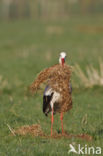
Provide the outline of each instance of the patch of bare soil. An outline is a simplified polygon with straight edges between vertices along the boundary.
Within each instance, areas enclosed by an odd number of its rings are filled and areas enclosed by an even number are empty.
[[[93,139],[92,136],[91,136],[87,134],[70,134],[67,132],[62,133],[64,134],[56,132],[52,135],[53,136],[48,135],[43,132],[41,127],[40,124],[34,124],[32,125],[25,125],[21,127],[20,127],[15,130],[12,129],[11,131],[12,135],[17,136],[15,135],[20,135],[24,136],[29,135],[35,136],[39,136],[43,138],[48,138],[57,139],[64,138],[68,139],[73,138],[79,138],[87,141],[91,141]],[[11,129],[10,127],[9,129]]]
[[[25,135],[23,136],[27,135],[40,136],[44,136],[44,134],[42,130],[40,125],[38,124],[34,124],[32,125],[28,126],[30,125],[25,125],[15,130],[14,129],[15,136],[16,134],[21,135]]]
[[[63,137],[67,139],[74,138],[79,138],[87,141],[91,141],[92,140],[92,136],[91,136],[87,134],[69,134],[66,132],[62,133],[64,134],[61,133],[57,134],[59,133],[55,133],[51,136],[47,136],[45,137],[57,139],[63,138]]]

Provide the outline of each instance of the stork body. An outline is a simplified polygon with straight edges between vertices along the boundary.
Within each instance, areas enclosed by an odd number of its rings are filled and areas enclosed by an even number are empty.
[[[54,107],[55,105],[54,104],[59,102],[60,97],[60,93],[59,93],[55,91],[49,86],[48,85],[45,89],[43,99],[43,112],[45,113],[46,117],[50,111],[51,112],[52,109],[56,107]],[[53,114],[57,113],[56,112],[56,109],[55,108]]]
[[[44,92],[43,99],[43,112],[47,117],[48,115],[48,114],[50,111],[52,116],[51,117],[51,137],[52,135],[52,131],[54,118],[53,115],[57,113],[55,112],[58,112],[59,109],[59,112],[61,108],[60,107],[59,102],[61,98],[61,97],[60,93],[59,93],[54,90],[49,86],[47,85]],[[61,112],[60,116],[62,131],[62,135],[64,131],[63,128],[63,112]],[[70,92],[68,93],[72,94],[72,86],[70,82],[69,84],[68,88],[69,86],[69,90]]]
[[[63,53],[60,53],[59,64],[55,65],[44,70],[40,72],[40,73],[36,79],[31,86],[32,91],[37,91],[42,83],[45,82],[47,83],[47,85],[44,91],[43,98],[43,113],[47,116],[50,111],[51,113],[51,137],[52,135],[52,131],[54,118],[54,114],[57,112],[60,113],[60,117],[62,130],[62,135],[63,133],[63,112],[66,112],[72,108],[72,95],[71,97],[72,91],[72,87],[70,81],[71,71],[71,67],[65,64],[66,53],[65,52],[61,52]]]
[[[43,112],[47,117],[48,115],[48,113],[51,112],[53,107],[54,107],[54,113],[52,114],[56,114],[56,112],[59,112],[57,111],[61,109],[59,105],[59,102],[61,97],[60,93],[59,93],[54,90],[49,86],[47,85],[44,91],[43,98]],[[69,88],[69,94],[72,94],[72,86],[70,82],[68,86]]]
[[[50,111],[52,116],[51,119],[51,137],[52,135],[52,130],[54,118],[53,116],[56,112],[60,112],[61,111],[61,107],[60,107],[59,103],[61,100],[61,96],[59,92],[57,92],[54,90],[48,85],[47,85],[44,92],[43,99],[43,113],[47,116]],[[59,63],[63,66],[62,67],[64,66],[66,54],[64,53],[62,53],[59,59]],[[63,129],[63,112],[61,112],[60,116],[62,131],[62,134],[64,130]],[[69,90],[68,97],[70,93],[71,95],[72,93],[72,87],[71,83],[68,84]]]

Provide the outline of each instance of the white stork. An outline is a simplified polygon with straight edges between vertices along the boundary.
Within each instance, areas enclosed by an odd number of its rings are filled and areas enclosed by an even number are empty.
[[[60,100],[59,100],[61,97],[60,93],[51,88],[51,86],[47,85],[44,91],[43,98],[43,111],[46,116],[47,116],[50,111],[51,113],[51,135],[52,137],[52,132],[54,117],[52,116],[56,113],[56,109],[58,106],[58,104]],[[66,54],[65,52],[62,52],[60,53],[59,64],[61,64],[63,67],[65,63]],[[60,116],[62,131],[62,135],[64,131],[63,128],[63,112],[62,113],[61,111]],[[72,92],[72,87],[70,83],[68,84],[69,90],[69,94],[73,93]]]

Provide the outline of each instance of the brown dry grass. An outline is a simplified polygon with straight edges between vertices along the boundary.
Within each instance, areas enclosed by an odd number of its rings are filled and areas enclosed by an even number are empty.
[[[52,137],[50,135],[51,138],[58,139],[63,138],[63,137],[67,139],[76,138],[83,139],[84,140],[91,141],[93,139],[92,136],[91,136],[87,134],[69,134],[66,132],[62,133],[64,134],[59,133],[61,134],[55,133],[54,133]]]
[[[103,62],[101,59],[99,62],[99,68],[100,66],[99,70],[95,68],[91,65],[87,66],[86,69],[86,75],[84,72],[77,63],[76,66],[75,64],[74,71],[76,75],[80,80],[81,84],[85,87],[92,87],[96,85],[101,86],[103,86]]]
[[[80,26],[77,28],[80,32],[91,33],[102,33],[103,31],[103,26],[98,26],[88,25],[84,26],[86,25],[82,26]]]
[[[63,134],[55,132],[52,136],[45,134],[42,130],[41,126],[38,124],[32,124],[34,125],[29,126],[31,125],[25,125],[21,127],[17,128],[19,129],[13,130],[11,131],[13,131],[12,135],[16,136],[17,135],[25,136],[28,135],[32,135],[34,138],[34,136],[36,137],[38,136],[49,139],[49,138],[53,139],[57,139],[66,138],[66,139],[77,138],[85,140],[90,141],[92,140],[92,136],[91,136],[87,134],[79,134],[75,135],[77,134],[73,135],[75,134],[70,134],[66,132],[63,133]]]
[[[55,65],[46,69],[45,69],[41,72],[40,73],[36,79],[32,84],[30,87],[30,88],[34,94],[38,89],[39,89],[42,83],[46,83],[47,85],[51,86],[52,89],[59,93],[60,93],[61,97],[61,98],[58,104],[59,105],[58,108],[61,108],[57,111],[60,112],[65,112],[72,108],[72,97],[71,97],[69,85],[71,76],[71,67],[65,64],[64,66],[63,66],[59,64],[58,64],[56,65]]]
[[[63,32],[63,28],[59,26],[48,26],[46,30],[47,33],[50,34],[54,34],[61,35]]]
[[[14,130],[14,133],[20,135],[27,135],[40,136],[44,136],[44,134],[42,130],[40,125],[38,124],[34,124],[30,126],[29,125],[25,125],[21,127],[16,130]]]

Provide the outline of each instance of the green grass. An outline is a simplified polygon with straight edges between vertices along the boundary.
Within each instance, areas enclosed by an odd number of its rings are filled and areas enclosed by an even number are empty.
[[[58,56],[60,51],[66,51],[68,55],[67,59],[67,63],[71,65],[78,63],[84,71],[87,64],[92,64],[98,68],[98,59],[103,57],[103,32],[101,26],[103,29],[103,20],[102,16],[96,16],[94,17],[73,17],[65,21],[58,21],[52,22],[48,21],[44,22],[38,21],[23,21],[4,22],[0,23],[0,74],[3,78],[0,84],[0,156],[15,156],[54,155],[52,156],[59,155],[68,155],[69,145],[71,143],[93,146],[99,146],[103,149],[103,88],[96,86],[90,89],[85,89],[81,88],[77,89],[73,85],[73,109],[69,112],[65,114],[64,119],[64,127],[67,132],[75,134],[87,133],[93,137],[93,141],[89,142],[79,139],[74,138],[70,139],[44,139],[39,137],[35,137],[27,136],[26,137],[20,136],[10,136],[10,132],[7,126],[8,123],[14,129],[23,125],[40,123],[45,133],[50,134],[50,117],[46,118],[42,112],[42,93],[33,96],[32,97],[28,91],[28,87],[32,82],[36,76],[42,69],[50,66],[58,62]],[[59,131],[60,127],[60,123],[58,113],[55,117],[54,129]],[[85,115],[87,123],[82,123],[83,119],[85,119]],[[76,79],[73,73],[72,79]],[[89,29],[85,29],[86,26]],[[81,27],[83,28],[81,31]]]

